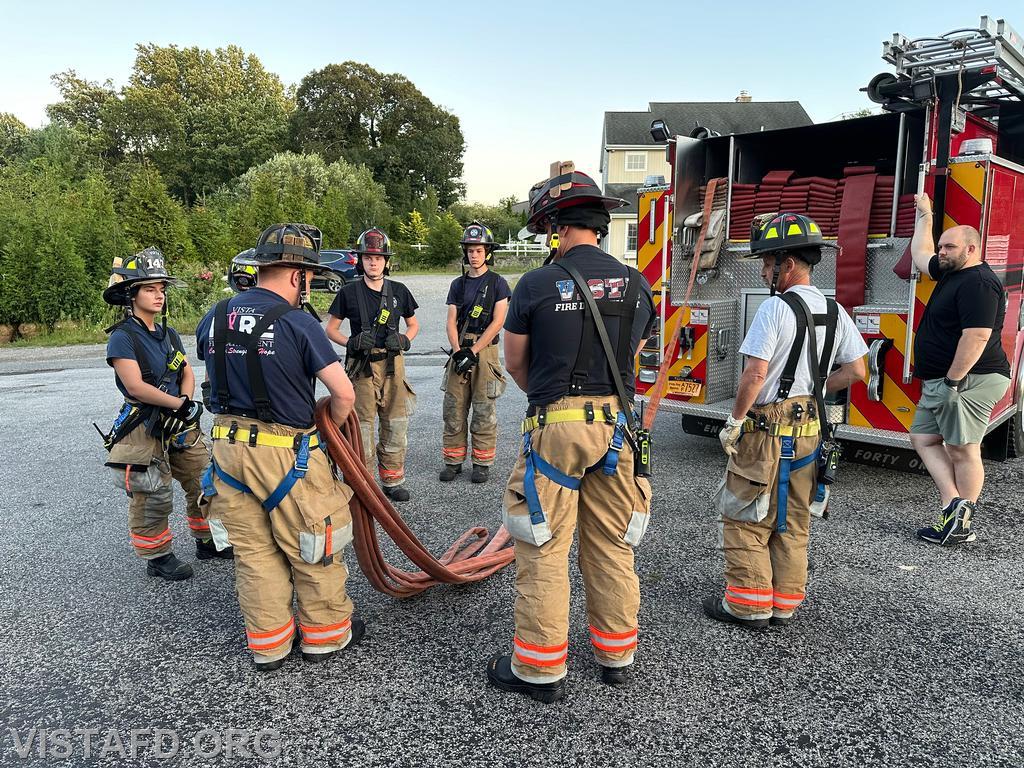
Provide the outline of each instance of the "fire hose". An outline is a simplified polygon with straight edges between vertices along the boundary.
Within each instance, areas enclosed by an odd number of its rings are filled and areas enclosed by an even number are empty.
[[[480,581],[502,569],[514,559],[511,537],[502,525],[490,540],[487,528],[478,526],[463,533],[440,558],[435,558],[412,532],[387,499],[364,464],[361,434],[358,418],[353,411],[341,428],[330,416],[330,398],[325,397],[318,402],[315,413],[317,425],[330,457],[342,472],[346,483],[354,492],[349,504],[353,523],[353,545],[360,567],[373,587],[379,591],[397,598],[411,597],[439,584],[465,584]],[[382,552],[378,532],[378,525],[419,571],[411,572],[390,565]]]

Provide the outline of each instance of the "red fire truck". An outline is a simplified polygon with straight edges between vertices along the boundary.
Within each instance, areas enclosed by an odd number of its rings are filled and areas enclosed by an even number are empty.
[[[912,339],[936,283],[913,268],[908,249],[914,226],[914,192],[927,191],[935,204],[935,238],[953,224],[971,224],[982,233],[984,258],[1003,283],[1006,311],[1001,339],[1014,376],[1007,394],[995,407],[983,449],[989,458],[1024,456],[1022,351],[1024,316],[1024,41],[1005,21],[982,16],[979,27],[916,40],[897,35],[883,45],[883,58],[896,69],[876,76],[864,91],[883,108],[882,114],[794,128],[720,136],[708,126],[688,136],[672,136],[663,122],[655,119],[651,134],[665,141],[672,179],[649,179],[639,192],[638,265],[654,289],[660,328],[638,355],[637,392],[648,399],[677,333],[679,344],[668,365],[660,408],[681,414],[685,431],[714,436],[731,410],[742,362],[738,347],[768,289],[759,280],[760,261],[739,259],[747,250],[753,216],[786,209],[809,214],[842,249],[835,261],[826,258],[813,272],[813,282],[850,312],[869,347],[868,378],[829,404],[846,459],[908,470],[922,469],[910,446],[908,431],[921,390],[913,374]],[[695,254],[702,219],[709,219],[700,253]]]

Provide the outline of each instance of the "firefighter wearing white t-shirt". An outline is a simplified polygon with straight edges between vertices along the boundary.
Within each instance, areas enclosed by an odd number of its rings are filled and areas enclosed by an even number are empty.
[[[807,570],[807,548],[812,502],[822,495],[818,480],[818,460],[824,416],[820,389],[815,397],[816,385],[829,392],[841,390],[864,376],[866,346],[848,314],[811,285],[811,270],[822,259],[823,240],[818,227],[810,218],[790,212],[766,216],[753,224],[749,259],[762,258],[762,278],[770,287],[773,295],[760,306],[740,349],[746,358],[732,412],[719,436],[728,458],[726,474],[714,496],[715,506],[721,516],[726,584],[724,594],[704,598],[703,609],[708,617],[752,629],[788,624],[804,598]],[[807,347],[812,338],[816,341],[813,368]],[[834,362],[841,367],[830,374]]]

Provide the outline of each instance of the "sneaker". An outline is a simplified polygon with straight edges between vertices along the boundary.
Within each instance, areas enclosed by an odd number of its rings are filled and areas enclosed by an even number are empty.
[[[461,474],[462,470],[462,464],[454,465],[446,464],[444,468],[439,475],[439,480],[443,482],[449,482],[454,480],[457,475]]]
[[[487,482],[489,475],[489,466],[478,465],[474,464],[471,476],[471,482],[479,484]]]
[[[156,576],[169,581],[179,581],[193,577],[194,571],[190,565],[181,561],[171,552],[160,557],[149,560],[147,564],[147,575]]]
[[[521,693],[543,703],[552,703],[564,698],[564,678],[552,683],[541,684],[529,683],[516,676],[511,667],[511,655],[494,655],[487,663],[487,676],[490,684],[502,691]]]
[[[721,603],[721,599],[717,597],[707,597],[702,602],[703,610],[706,616],[717,621],[734,624],[749,630],[761,630],[766,628],[769,624],[769,619],[765,618],[761,619],[744,619],[737,617],[725,610]]]
[[[607,685],[618,687],[626,687],[630,685],[632,681],[632,677],[629,666],[621,667],[608,667],[601,664],[601,682]]]
[[[223,550],[218,550],[215,545],[212,539],[196,539],[196,555],[198,560],[221,559],[233,559],[233,547],[228,547]]]
[[[410,500],[410,494],[404,485],[390,486],[384,486],[383,491],[386,497],[393,501],[403,502]]]
[[[302,656],[303,660],[309,663],[319,663],[327,660],[339,653],[349,650],[358,645],[365,635],[366,626],[364,621],[360,618],[356,616],[352,616],[351,621],[351,637],[348,643],[342,648],[319,654],[302,651]]]
[[[933,526],[921,528],[917,532],[917,537],[929,543],[950,547],[958,544],[973,542],[976,538],[976,534],[971,528],[973,513],[976,508],[975,504],[967,500],[956,497],[942,510],[940,521]]]

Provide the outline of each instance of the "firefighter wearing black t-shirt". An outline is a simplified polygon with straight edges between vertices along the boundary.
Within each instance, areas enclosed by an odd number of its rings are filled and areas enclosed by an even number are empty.
[[[607,234],[609,211],[625,203],[603,195],[589,176],[573,172],[571,164],[558,164],[552,168],[552,177],[531,200],[530,230],[536,234],[557,232],[560,244],[556,261],[524,275],[515,288],[505,325],[505,360],[510,375],[527,394],[530,405],[523,427],[523,450],[510,476],[503,500],[505,526],[515,540],[517,566],[515,624],[512,654],[494,656],[488,664],[487,677],[498,689],[523,693],[546,703],[563,696],[569,629],[568,556],[576,526],[579,530],[579,563],[585,585],[590,638],[605,684],[624,684],[637,644],[639,593],[633,549],[641,540],[649,520],[651,486],[646,478],[634,474],[633,356],[652,328],[654,309],[650,286],[637,270],[627,267],[597,247],[599,235]],[[598,316],[585,296],[588,289]]]
[[[496,399],[505,391],[506,381],[498,353],[499,330],[504,322],[511,293],[507,281],[488,268],[493,264],[496,245],[490,229],[473,221],[465,230],[461,242],[464,254],[464,274],[452,282],[448,295],[447,333],[453,352],[445,370],[443,413],[443,455],[445,466],[438,477],[443,482],[451,481],[460,473],[467,454],[468,432],[472,437],[472,483],[486,482],[495,454],[497,431]],[[473,415],[467,425],[470,409]]]
[[[418,305],[406,285],[385,278],[392,253],[388,236],[378,228],[371,228],[360,235],[356,247],[358,258],[356,269],[361,278],[342,286],[330,308],[326,331],[331,340],[346,347],[346,370],[354,385],[356,397],[355,410],[360,422],[364,461],[372,473],[374,456],[385,495],[395,501],[408,501],[409,493],[404,484],[409,419],[415,407],[416,397],[405,376],[403,353],[408,350],[420,327],[414,313]],[[350,333],[347,337],[340,331],[343,319],[349,319]],[[374,444],[374,422],[379,418],[378,443]],[[399,333],[399,317],[405,320],[405,333]]]
[[[922,381],[922,390],[910,431],[912,444],[927,468],[940,493],[942,509],[937,524],[917,530],[919,539],[948,547],[976,539],[971,520],[985,479],[980,446],[987,430],[993,407],[1004,397],[1010,382],[1010,366],[1000,342],[1005,310],[1004,286],[989,266],[982,261],[980,232],[969,226],[957,226],[942,232],[936,252],[932,234],[933,218],[929,197],[924,194],[917,196],[917,222],[910,250],[916,267],[938,281],[923,314],[914,340],[914,376]]]

